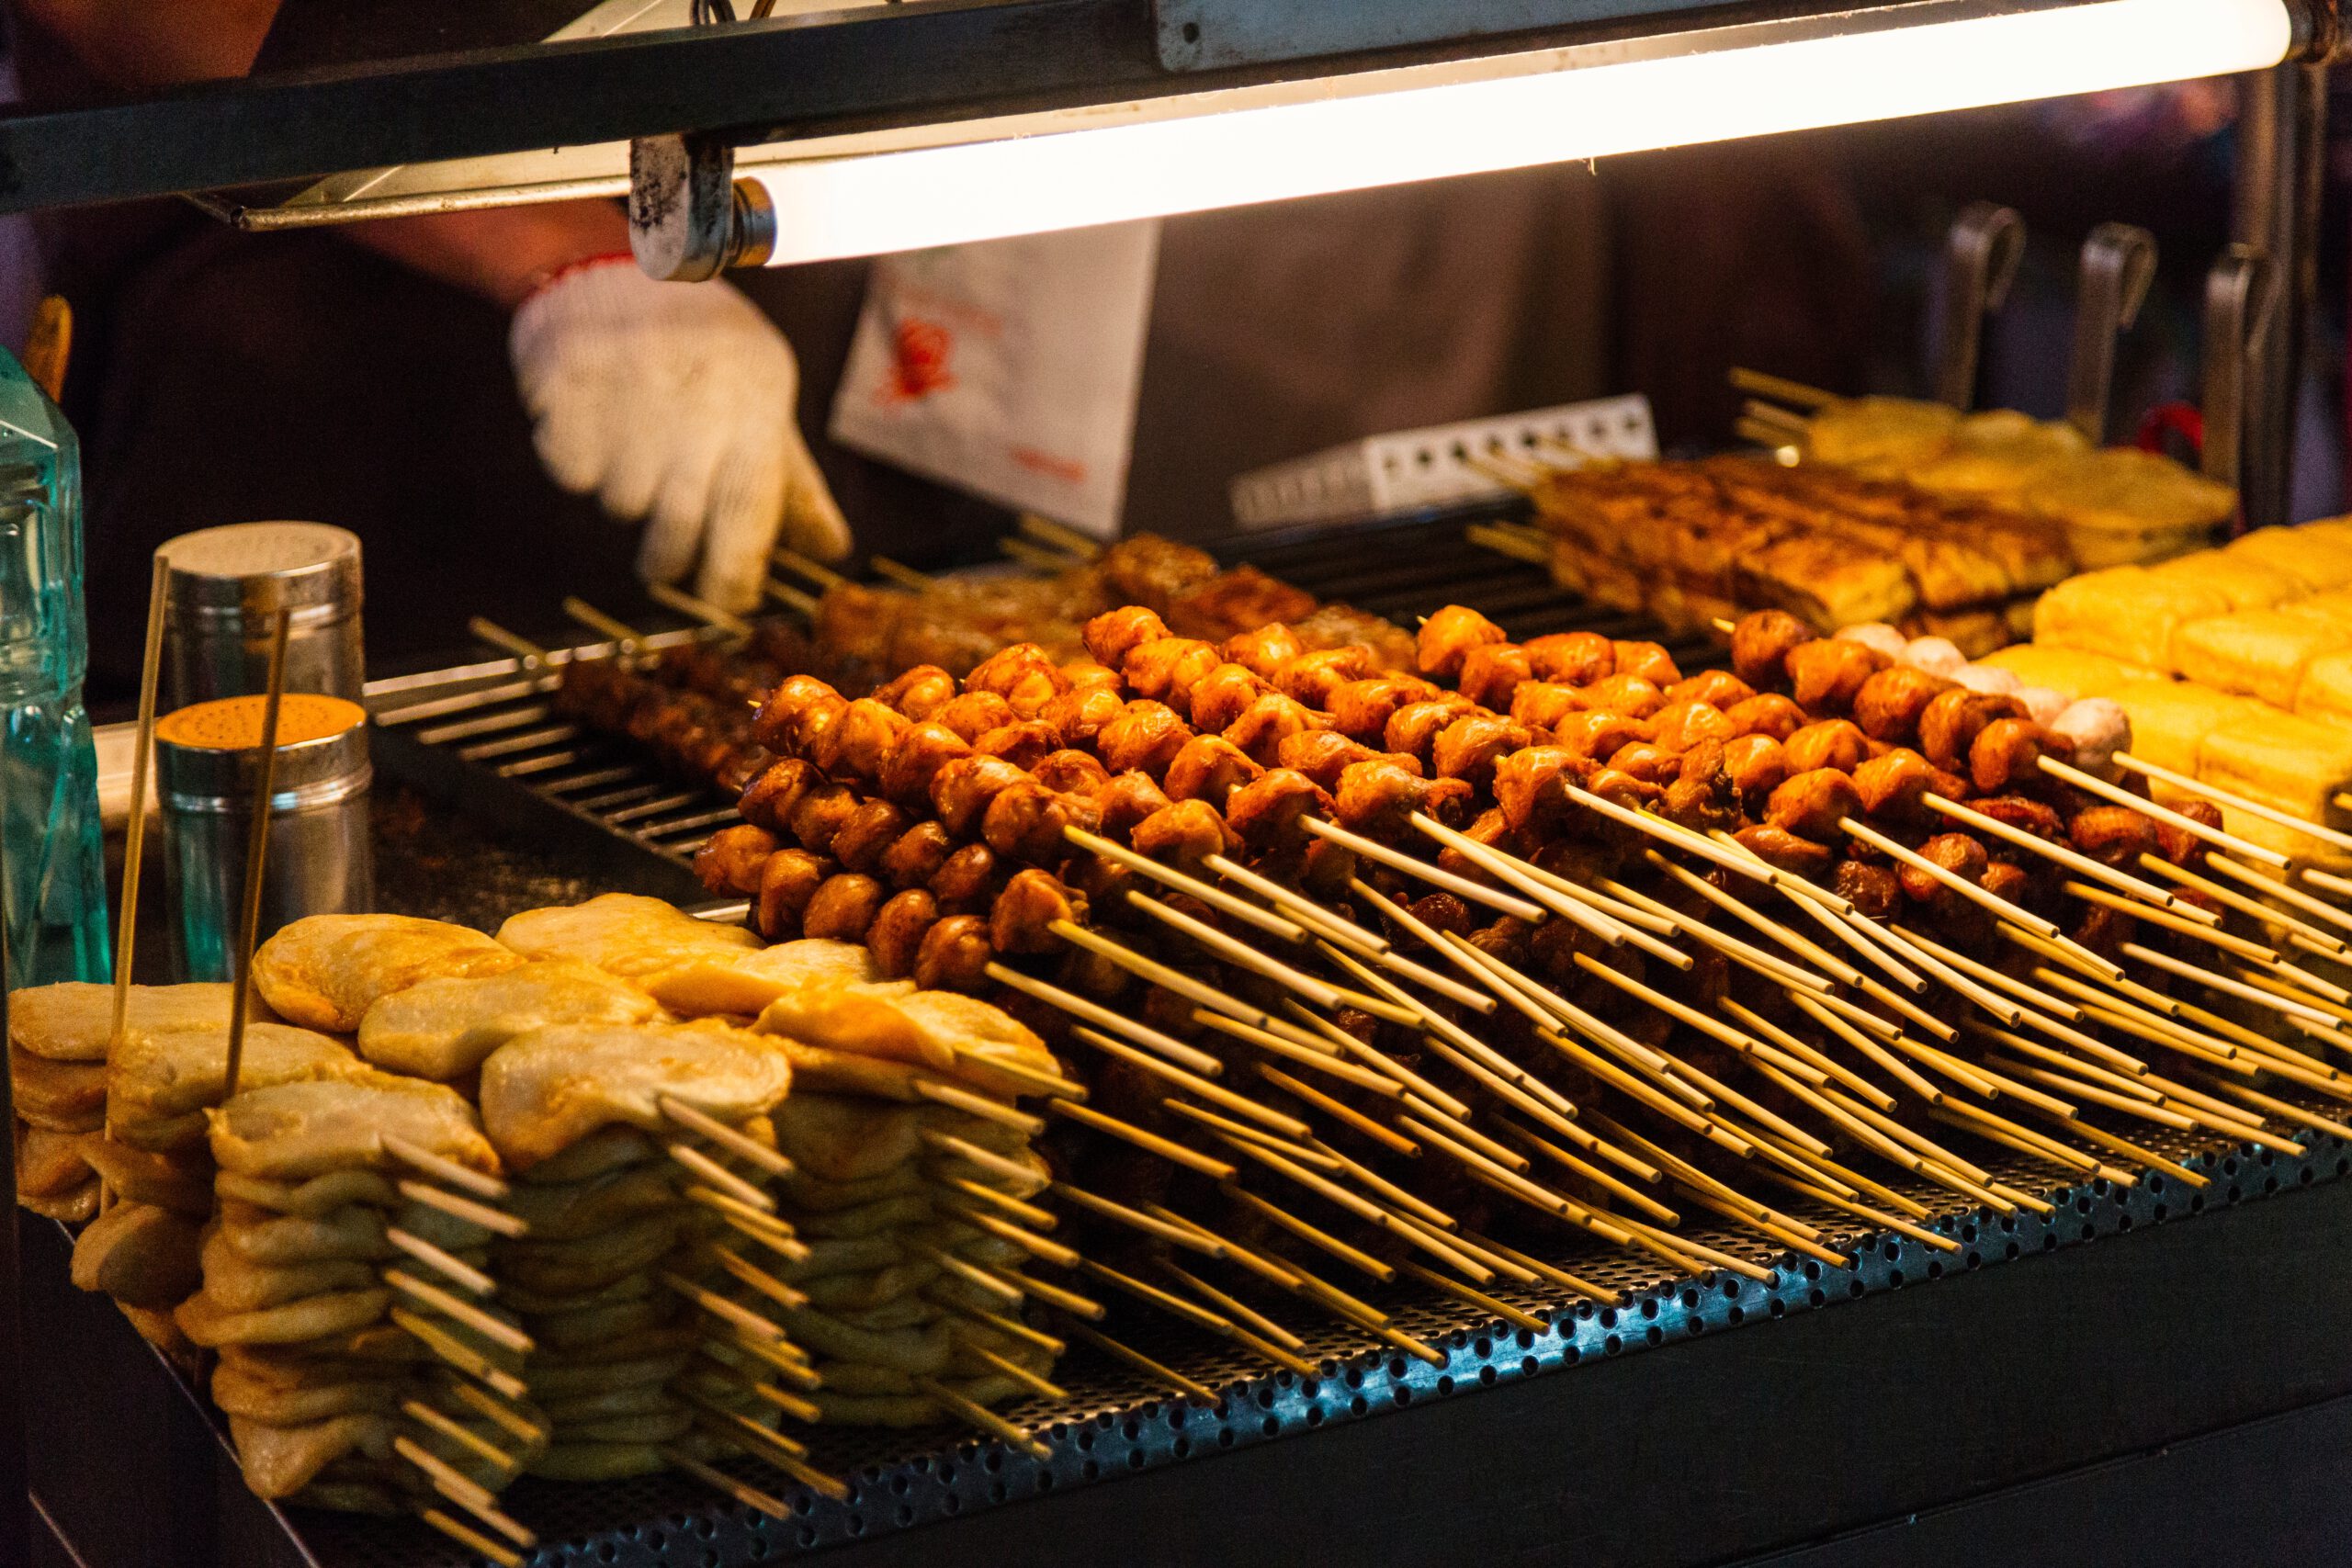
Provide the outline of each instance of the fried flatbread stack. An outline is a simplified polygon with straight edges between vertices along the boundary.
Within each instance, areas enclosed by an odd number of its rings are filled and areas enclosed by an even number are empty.
[[[813,1356],[820,1386],[808,1394],[829,1421],[909,1426],[951,1419],[916,1383],[929,1378],[979,1404],[1001,1403],[1023,1386],[988,1360],[993,1354],[1045,1376],[1051,1356],[971,1314],[1009,1310],[1006,1300],[956,1271],[957,1262],[985,1269],[1022,1265],[1022,1250],[964,1217],[988,1203],[970,1186],[1027,1200],[1046,1186],[1046,1164],[1030,1145],[1035,1120],[1014,1111],[1013,1101],[1062,1070],[1038,1036],[1001,1010],[979,999],[880,979],[862,945],[807,939],[749,953],[682,965],[647,983],[676,1012],[757,1013],[756,1032],[793,1063],[795,1092],[775,1113],[776,1139],[795,1169],[771,1188],[808,1256],[776,1265],[775,1275],[808,1295],[802,1307],[766,1307]],[[942,1089],[1010,1111],[1001,1121],[933,1101]]]
[[[490,1232],[401,1191],[413,1172],[386,1150],[390,1138],[466,1169],[495,1177],[500,1162],[467,1100],[447,1088],[355,1066],[352,1071],[246,1089],[206,1116],[220,1208],[201,1244],[201,1290],[176,1307],[175,1320],[191,1341],[219,1353],[210,1387],[229,1423],[249,1485],[262,1497],[373,1513],[424,1506],[433,1485],[395,1443],[421,1444],[472,1483],[493,1493],[513,1480],[513,1471],[413,1416],[412,1405],[424,1404],[494,1450],[514,1454],[517,1432],[458,1394],[455,1372],[434,1362],[430,1336],[479,1346],[485,1361],[500,1354],[460,1321],[395,1286],[404,1242],[435,1247],[467,1269],[486,1264]]]
[[[98,1210],[100,1168],[90,1154],[103,1139],[113,994],[110,985],[68,982],[17,990],[9,997],[8,1023],[10,1066],[16,1118],[14,1148],[17,1199],[24,1207],[49,1217],[77,1224],[92,1217]],[[222,984],[130,987],[125,1030],[144,1034],[225,1030],[231,1005],[231,987]],[[271,1016],[256,998],[254,1018]]]
[[[532,1227],[527,1237],[501,1241],[493,1258],[501,1302],[519,1317],[536,1343],[525,1373],[550,1424],[549,1447],[532,1462],[534,1472],[555,1480],[605,1481],[667,1469],[666,1446],[698,1446],[697,1423],[713,1407],[768,1426],[780,1416],[734,1380],[694,1370],[705,1339],[727,1340],[728,1324],[682,1297],[671,1281],[680,1279],[759,1314],[769,1307],[715,1256],[728,1245],[752,1251],[716,1208],[688,1201],[695,1176],[669,1155],[667,1145],[695,1139],[662,1109],[674,1102],[772,1148],[771,1112],[784,1101],[792,1079],[789,1061],[767,1041],[714,1021],[685,1024],[555,1024],[518,1033],[482,1061],[480,1093],[485,1128],[518,1178],[509,1206]],[[697,1151],[743,1179],[721,1147]]]

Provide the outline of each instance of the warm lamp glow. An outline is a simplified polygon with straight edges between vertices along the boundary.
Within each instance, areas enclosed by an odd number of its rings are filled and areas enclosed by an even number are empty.
[[[1145,108],[1144,117],[1080,130],[748,168],[741,175],[764,185],[777,213],[773,265],[892,252],[1776,132],[1945,111],[2259,69],[2278,63],[2291,48],[2291,23],[2282,0],[2102,0],[2090,4],[1974,16],[1649,58],[1595,58],[1601,50],[1557,51],[1478,62],[1469,69],[1512,72],[1461,81],[1459,65],[1198,96]],[[1429,85],[1431,71],[1451,71],[1456,78]]]

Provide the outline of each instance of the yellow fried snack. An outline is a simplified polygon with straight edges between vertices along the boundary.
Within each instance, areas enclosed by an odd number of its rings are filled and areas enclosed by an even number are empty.
[[[2224,693],[2195,683],[2163,680],[2127,682],[2102,694],[2124,707],[2132,724],[2132,753],[2149,761],[2195,777],[2199,763],[2199,749],[2206,735],[2222,726],[2275,711],[2253,699]]]
[[[8,998],[8,1043],[29,1055],[53,1061],[105,1062],[112,1023],[112,986],[99,983],[63,982],[16,990]],[[197,1029],[226,1029],[233,988],[223,982],[130,987],[127,1000],[125,1030],[152,1033]],[[259,997],[254,997],[247,1016],[264,1021],[274,1017]]]
[[[2033,643],[2018,643],[1985,656],[1981,662],[2014,672],[2026,685],[2050,688],[2076,698],[2103,695],[2125,682],[2163,679],[2163,672],[2086,650]]]
[[[494,974],[518,965],[519,957],[481,932],[449,923],[401,916],[329,914],[307,917],[284,927],[256,952],[253,967],[254,983],[273,1009],[294,1023],[334,1032],[350,1032],[378,998],[432,977]]]
[[[2222,549],[2205,549],[2184,555],[2150,569],[2153,576],[2194,582],[2222,595],[2232,611],[2282,607],[2300,598],[2305,591],[2300,580],[2259,560]]]
[[[1898,475],[1949,448],[1961,418],[1957,410],[1939,402],[1878,397],[1868,397],[1837,401],[1818,411],[1808,422],[1804,441],[1810,459],[1885,476]]]
[[[2333,531],[2289,527],[2265,527],[2248,533],[2228,546],[2227,550],[2244,558],[2256,560],[2297,580],[2310,592],[2352,586],[2352,538]]]
[[[2078,454],[2042,471],[2026,500],[2036,511],[2064,522],[2070,529],[2140,536],[2192,529],[2209,529],[2229,520],[2235,507],[2235,491],[2163,456],[2129,447],[2113,447]]]
[[[368,1009],[358,1028],[357,1052],[369,1062],[390,1070],[447,1082],[474,1070],[490,1053],[518,1033],[549,1023],[635,1023],[660,1017],[660,1006],[642,991],[596,967],[571,960],[537,960],[496,975],[436,977],[382,998]]]
[[[2333,795],[2352,784],[2352,732],[2307,718],[2275,712],[2234,720],[2208,733],[2200,747],[2198,778],[2202,782],[2317,823],[2337,824],[2345,814],[2333,806]],[[2308,852],[2312,841],[2304,840],[2293,852]]]
[[[2306,667],[2295,705],[2297,714],[2304,717],[2352,729],[2352,649],[2317,656]]]
[[[2274,609],[2246,611],[2186,622],[2176,631],[2172,643],[2173,665],[2183,677],[2225,691],[2256,696],[2282,708],[2292,709],[2306,666],[2314,657],[2352,646],[2352,629],[2323,617]]]
[[[498,940],[513,951],[532,957],[577,959],[626,979],[639,979],[700,957],[763,946],[760,938],[743,927],[700,920],[657,898],[618,893],[603,895],[579,905],[527,910],[513,916],[499,929]]]
[[[673,1026],[550,1025],[516,1036],[483,1061],[479,1099],[486,1129],[506,1160],[520,1170],[559,1154],[594,1131],[616,1124],[660,1132],[668,1124],[659,1102],[669,1097],[729,1124],[770,1111],[784,1100],[792,1081],[789,1062],[765,1040],[745,1032],[707,1021]]]
[[[2123,661],[2158,669],[2170,669],[2172,634],[2185,622],[2227,613],[2227,601],[2221,593],[2194,581],[2172,581],[2146,569],[2123,567],[2074,577],[2044,594],[2036,610],[2035,633],[2037,642],[2103,653]]]

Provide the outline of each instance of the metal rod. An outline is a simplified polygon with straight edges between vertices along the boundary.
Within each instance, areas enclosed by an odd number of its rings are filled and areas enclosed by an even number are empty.
[[[247,853],[225,1066],[222,1104],[233,1099],[237,1092],[253,981],[252,971],[260,922],[287,652],[290,628],[290,610],[281,604],[275,613],[266,680],[255,795]]]
[[[149,776],[152,766],[168,561],[160,548],[153,556],[150,599],[142,660],[129,822],[127,830],[109,1038],[110,1050],[120,1043],[125,1030],[135,950],[137,915],[142,865]]]

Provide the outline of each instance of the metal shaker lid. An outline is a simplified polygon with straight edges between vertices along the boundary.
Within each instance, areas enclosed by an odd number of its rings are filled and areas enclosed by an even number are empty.
[[[174,619],[254,622],[283,605],[297,625],[338,619],[361,608],[361,540],[348,530],[316,523],[276,521],[221,525],[182,535],[165,542],[160,551],[168,565],[167,605]]]
[[[155,729],[157,780],[166,797],[249,800],[258,783],[266,697],[255,694],[213,700],[185,707],[159,720]],[[282,696],[273,792],[277,805],[285,806],[288,795],[365,780],[369,771],[367,714],[359,705],[342,698],[291,692]]]

